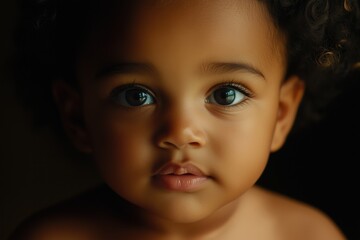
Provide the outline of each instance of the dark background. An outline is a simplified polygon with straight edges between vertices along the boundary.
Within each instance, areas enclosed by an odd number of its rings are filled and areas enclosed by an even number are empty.
[[[11,231],[26,217],[38,210],[74,195],[101,182],[92,164],[70,157],[68,150],[63,147],[47,128],[36,130],[31,126],[30,116],[26,109],[21,108],[15,96],[13,86],[9,80],[8,64],[12,51],[12,34],[14,25],[16,21],[16,10],[15,1],[9,1],[0,0],[0,176],[0,240],[5,240]],[[334,219],[350,240],[360,239],[360,230],[359,191],[359,181],[360,143],[359,116],[360,104],[360,74],[353,76],[354,81],[335,102],[333,107],[328,110],[328,117],[297,135],[290,136],[284,148],[277,153],[272,155],[264,174],[260,180],[259,184],[311,204],[321,209]]]
[[[38,210],[70,197],[90,187],[94,186],[100,182],[98,175],[90,163],[70,157],[68,149],[64,148],[48,129],[34,129],[31,124],[31,118],[27,110],[21,107],[15,95],[9,74],[9,64],[13,48],[12,34],[16,20],[16,5],[14,0],[0,0],[0,240],[6,240],[10,232],[26,217]]]

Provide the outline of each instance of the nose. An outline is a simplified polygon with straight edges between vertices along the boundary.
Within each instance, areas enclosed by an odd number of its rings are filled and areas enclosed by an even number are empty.
[[[156,136],[156,142],[159,147],[165,149],[174,149],[195,148],[199,148],[203,147],[206,143],[206,136],[202,122],[203,117],[200,116],[200,114],[196,114],[188,109],[173,109],[164,114],[163,120],[158,122],[159,126]]]

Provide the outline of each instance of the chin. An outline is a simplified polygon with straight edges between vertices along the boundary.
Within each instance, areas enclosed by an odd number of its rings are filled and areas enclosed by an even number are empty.
[[[190,202],[174,201],[175,202],[164,204],[159,204],[151,213],[156,216],[171,222],[181,224],[188,224],[197,222],[202,220],[206,218],[212,214],[216,210],[210,209],[203,204],[195,204]]]
[[[182,224],[188,224],[197,222],[202,220],[208,216],[208,214],[196,214],[192,212],[190,213],[182,213],[180,214],[167,216],[167,220],[171,221],[175,223]]]

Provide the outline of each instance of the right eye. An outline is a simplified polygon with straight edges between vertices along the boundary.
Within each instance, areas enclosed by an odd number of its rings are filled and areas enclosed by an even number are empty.
[[[133,84],[125,86],[114,89],[111,93],[111,99],[117,104],[127,107],[139,107],[147,105],[154,104],[155,103],[155,99],[153,95],[150,90],[149,91],[146,87],[139,85],[134,85]]]

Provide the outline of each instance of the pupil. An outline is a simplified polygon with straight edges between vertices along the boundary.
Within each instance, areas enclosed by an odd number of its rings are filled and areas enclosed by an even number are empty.
[[[131,89],[133,90],[128,90],[126,93],[126,99],[129,104],[133,106],[139,106],[146,102],[147,98],[147,93],[144,92],[144,91],[136,89]]]
[[[231,88],[222,88],[220,89],[215,91],[214,96],[215,99],[218,104],[223,105],[228,105],[234,102],[236,95],[235,90]]]

